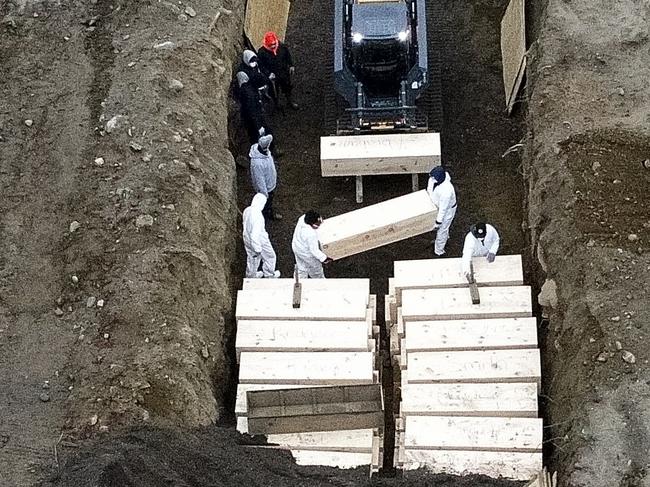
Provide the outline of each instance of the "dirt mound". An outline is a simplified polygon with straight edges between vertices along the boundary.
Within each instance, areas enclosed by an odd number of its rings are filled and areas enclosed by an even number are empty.
[[[203,487],[231,486],[235,485],[248,486],[306,487],[330,485],[342,486],[441,487],[498,487],[519,486],[522,482],[505,482],[478,476],[462,478],[440,475],[433,476],[415,472],[409,479],[379,478],[368,479],[368,468],[360,468],[346,471],[322,467],[302,467],[295,464],[289,452],[251,446],[257,444],[249,437],[242,436],[230,429],[209,428],[198,431],[186,431],[151,429],[140,429],[121,436],[102,438],[84,447],[82,452],[75,454],[58,478],[53,478],[47,485],[54,487],[71,487],[92,485],[98,487],[159,487],[165,485]]]
[[[650,199],[646,191],[650,184],[650,172],[642,163],[650,157],[648,146],[647,103],[650,93],[647,82],[648,64],[647,2],[628,0],[616,3],[579,1],[569,3],[550,0],[529,69],[529,135],[525,165],[529,186],[528,225],[541,278],[555,281],[557,304],[550,312],[550,321],[543,333],[545,345],[545,397],[548,429],[547,444],[565,485],[598,487],[647,485],[650,414],[648,352],[644,344],[650,331]]]
[[[231,271],[237,222],[234,161],[227,147],[228,90],[231,60],[237,55],[242,19],[231,12],[241,4],[196,0],[190,8],[170,2],[92,0],[83,3],[14,1],[0,3],[0,70],[0,170],[3,182],[0,196],[0,289],[0,411],[0,485],[30,485],[53,460],[52,447],[64,428],[66,437],[92,435],[121,425],[158,420],[195,426],[212,423],[224,413],[223,399],[231,373],[227,351],[232,303]]]

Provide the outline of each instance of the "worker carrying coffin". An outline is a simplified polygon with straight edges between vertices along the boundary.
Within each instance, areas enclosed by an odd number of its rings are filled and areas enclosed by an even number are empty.
[[[433,244],[434,248],[434,255],[441,256],[445,254],[445,247],[448,240],[450,227],[456,213],[457,205],[455,189],[451,182],[451,176],[443,167],[439,166],[431,170],[427,188],[427,192],[438,210],[433,230],[437,231]]]
[[[310,210],[299,218],[293,236],[292,243],[292,247],[295,257],[298,274],[300,278],[325,278],[323,269],[323,265],[333,260],[321,251],[317,230],[323,221],[319,213],[313,210]]]
[[[500,241],[499,235],[497,231],[492,225],[480,222],[471,226],[470,231],[465,238],[461,262],[463,275],[467,277],[471,277],[471,261],[472,257],[486,257],[489,263],[494,262],[497,253],[499,249]]]

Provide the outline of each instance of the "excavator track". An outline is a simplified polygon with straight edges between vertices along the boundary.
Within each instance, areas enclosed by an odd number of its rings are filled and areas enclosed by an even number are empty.
[[[439,1],[433,0],[427,0],[426,7],[427,36],[428,56],[428,70],[429,82],[423,98],[420,104],[421,111],[426,115],[428,123],[428,131],[433,132],[442,132],[443,122],[442,87],[442,60],[441,52],[443,48],[443,12]]]

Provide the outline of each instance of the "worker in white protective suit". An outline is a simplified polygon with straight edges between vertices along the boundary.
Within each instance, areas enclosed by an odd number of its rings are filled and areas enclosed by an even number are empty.
[[[280,271],[276,270],[276,254],[272,246],[267,232],[265,228],[265,219],[262,212],[267,202],[267,197],[263,194],[257,193],[253,198],[250,206],[243,211],[243,240],[247,256],[246,275],[247,278],[276,278],[280,277]],[[260,262],[263,269],[259,272]]]
[[[456,213],[457,206],[455,189],[451,182],[450,174],[443,169],[440,165],[431,170],[427,187],[427,191],[433,203],[438,209],[437,215],[433,230],[437,230],[436,237],[434,241],[434,252],[436,256],[442,256],[445,252],[445,247],[449,237],[449,230]]]
[[[304,278],[325,278],[323,269],[323,265],[332,261],[320,248],[317,231],[322,222],[322,218],[318,212],[311,210],[299,218],[293,235],[292,244],[292,249],[295,255],[296,265],[299,277]]]
[[[471,276],[471,265],[472,257],[485,257],[489,263],[494,262],[497,253],[499,249],[500,241],[499,235],[497,231],[492,225],[480,222],[471,226],[470,231],[465,238],[461,262],[463,275],[467,277]]]

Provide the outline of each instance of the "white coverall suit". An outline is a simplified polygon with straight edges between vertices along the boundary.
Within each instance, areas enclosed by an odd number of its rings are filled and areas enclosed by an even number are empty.
[[[292,244],[292,249],[294,253],[299,277],[304,278],[325,278],[322,264],[328,257],[321,251],[318,239],[317,230],[304,222],[304,215],[299,218],[293,235]]]
[[[470,232],[466,235],[463,250],[461,262],[463,275],[469,276],[471,272],[471,263],[472,257],[482,257],[486,256],[490,253],[496,255],[498,251],[500,243],[500,239],[497,230],[491,225],[486,223],[486,234],[483,240],[477,238]]]
[[[441,183],[434,186],[436,181],[431,177],[428,179],[427,191],[432,201],[438,209],[436,221],[438,225],[434,246],[434,253],[439,256],[444,255],[445,251],[445,247],[449,237],[449,230],[456,213],[457,204],[455,190],[451,182],[450,174],[446,171],[445,176],[445,180]]]
[[[275,277],[276,258],[276,254],[272,246],[267,232],[265,229],[265,221],[262,211],[267,201],[267,197],[261,193],[257,193],[253,198],[250,206],[245,209],[243,213],[243,239],[247,256],[246,277],[251,278],[259,277],[257,273],[261,262],[262,262],[262,273],[263,277],[270,278]]]

